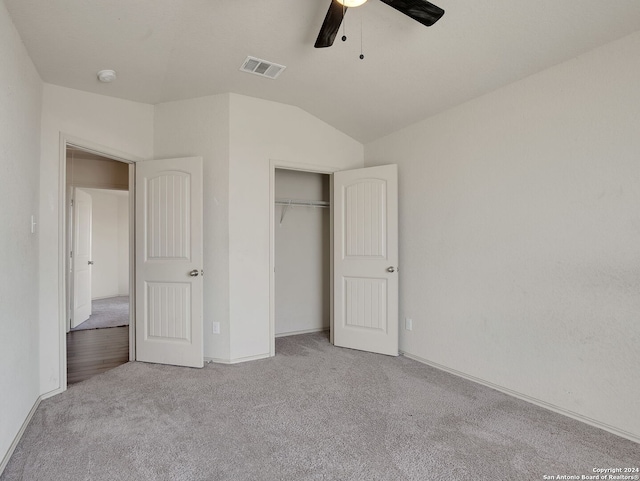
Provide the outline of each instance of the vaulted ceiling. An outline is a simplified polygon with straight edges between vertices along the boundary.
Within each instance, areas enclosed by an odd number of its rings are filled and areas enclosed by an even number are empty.
[[[377,0],[347,11],[344,26],[348,40],[341,42],[342,29],[332,48],[314,49],[313,44],[331,1],[325,0],[3,0],[44,82],[150,104],[215,94],[233,92],[298,106],[363,143],[571,58],[640,29],[640,0],[435,0],[447,12],[437,24],[428,29]],[[238,71],[247,54],[288,66],[276,81]],[[115,69],[119,76],[113,84],[98,83],[95,72],[102,69]],[[360,61],[361,41],[365,59]]]

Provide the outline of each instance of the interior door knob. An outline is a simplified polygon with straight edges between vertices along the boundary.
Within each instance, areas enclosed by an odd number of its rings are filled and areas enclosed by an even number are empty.
[[[88,261],[88,265],[94,265],[94,261]]]
[[[197,277],[199,275],[199,271],[197,269],[193,269],[195,270],[190,271],[189,275],[192,277]]]
[[[395,272],[395,268],[392,266],[388,267],[386,270],[388,271],[386,272],[393,273]]]

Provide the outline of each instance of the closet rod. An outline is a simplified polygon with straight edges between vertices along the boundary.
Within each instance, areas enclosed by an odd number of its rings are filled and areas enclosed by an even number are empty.
[[[275,202],[276,205],[297,206],[318,207],[325,208],[330,207],[330,202],[322,201],[301,200],[287,199],[276,199]]]
[[[275,199],[275,204],[284,206],[281,215],[279,224],[281,225],[286,215],[288,208],[296,206],[313,207],[327,208],[330,207],[330,202],[322,201],[301,200],[289,199]]]

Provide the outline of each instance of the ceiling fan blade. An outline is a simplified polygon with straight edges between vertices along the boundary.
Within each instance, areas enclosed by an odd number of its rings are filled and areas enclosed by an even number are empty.
[[[425,0],[380,0],[384,3],[392,7],[415,20],[426,26],[431,26],[443,16],[444,10],[436,6]]]
[[[332,0],[328,11],[326,15],[314,46],[318,48],[330,47],[333,43],[338,32],[344,16],[344,12],[348,9],[335,0]]]

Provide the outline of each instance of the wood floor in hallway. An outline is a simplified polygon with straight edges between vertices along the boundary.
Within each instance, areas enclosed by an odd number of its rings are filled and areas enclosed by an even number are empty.
[[[129,361],[129,326],[109,328],[75,331],[67,333],[67,383],[71,384],[79,382],[118,366]]]

